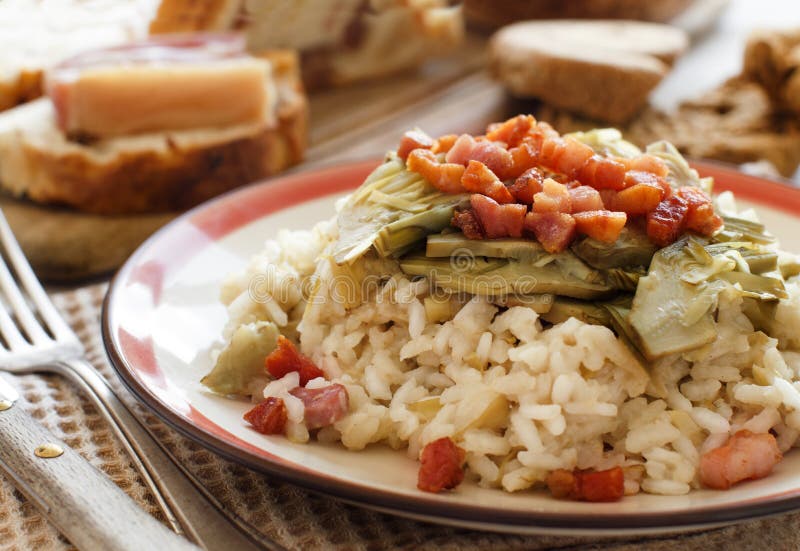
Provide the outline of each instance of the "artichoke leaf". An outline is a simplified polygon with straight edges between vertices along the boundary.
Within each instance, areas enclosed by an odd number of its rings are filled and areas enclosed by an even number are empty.
[[[609,155],[626,158],[632,158],[641,155],[641,150],[634,144],[624,139],[621,132],[615,128],[601,128],[583,132],[575,132],[565,135],[565,137],[570,137],[591,147],[598,153],[605,155]]]
[[[240,326],[234,332],[227,346],[221,351],[211,372],[201,379],[201,383],[215,393],[225,395],[250,395],[255,387],[254,383],[261,379],[266,379],[265,358],[276,348],[279,332],[277,326],[273,322],[260,321]]]
[[[612,243],[603,242],[589,237],[577,241],[571,246],[571,250],[581,259],[589,265],[598,269],[623,268],[634,266],[648,267],[653,256],[657,250],[656,246],[650,241],[644,231],[627,226],[625,226],[616,241]]]

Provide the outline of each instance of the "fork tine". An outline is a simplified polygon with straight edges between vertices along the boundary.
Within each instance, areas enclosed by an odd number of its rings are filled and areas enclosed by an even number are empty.
[[[5,263],[0,258],[0,287],[4,292],[9,303],[25,332],[33,343],[36,344],[46,342],[51,339],[44,331],[30,309],[20,291]]]
[[[0,306],[0,331],[10,350],[15,351],[21,348],[29,346],[29,344],[22,335],[14,322],[4,307]]]
[[[56,339],[61,341],[70,340],[77,342],[77,338],[56,309],[46,294],[26,259],[11,230],[1,209],[0,211],[0,241],[4,247],[7,257],[15,271],[23,287],[37,308],[40,314]]]

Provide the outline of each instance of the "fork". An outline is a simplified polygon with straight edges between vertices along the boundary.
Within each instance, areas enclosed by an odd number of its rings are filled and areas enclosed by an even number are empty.
[[[7,347],[0,346],[0,370],[15,374],[45,371],[62,375],[87,394],[106,418],[165,515],[169,524],[176,533],[183,534],[207,549],[217,549],[229,546],[238,550],[249,550],[261,548],[282,549],[240,518],[224,516],[218,502],[179,466],[177,462],[115,394],[105,380],[85,359],[83,346],[49,299],[23,254],[4,216],[0,210],[0,253],[5,260],[0,259],[0,292],[9,309],[0,308],[0,334]]]

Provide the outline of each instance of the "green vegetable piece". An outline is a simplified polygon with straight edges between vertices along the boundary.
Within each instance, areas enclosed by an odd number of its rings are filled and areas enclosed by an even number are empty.
[[[776,242],[776,238],[767,232],[763,224],[744,219],[730,216],[723,216],[724,226],[722,232],[722,236],[717,240],[722,241],[748,241],[759,244],[770,244]]]
[[[670,354],[684,352],[702,346],[714,340],[717,334],[711,310],[708,306],[699,316],[696,312],[687,315],[699,293],[698,286],[684,281],[681,276],[687,264],[695,259],[685,251],[687,242],[685,239],[661,250],[654,256],[647,276],[640,279],[628,319],[632,330],[633,341],[649,362]],[[684,321],[691,318],[695,320],[689,325]]]
[[[391,153],[385,162],[369,175],[365,181],[349,198],[338,214],[339,239],[332,255],[337,264],[352,263],[373,248],[383,257],[396,257],[405,253],[428,234],[439,232],[450,224],[454,209],[468,204],[469,194],[446,194],[439,191],[417,174],[406,170],[404,162]]]
[[[591,266],[598,269],[623,268],[634,266],[648,267],[657,247],[651,242],[643,231],[629,227],[624,227],[619,237],[614,243],[607,243],[591,238],[584,238],[573,243],[571,249],[578,257]]]
[[[249,395],[253,389],[253,382],[259,378],[266,378],[265,359],[276,347],[279,334],[277,326],[273,322],[261,321],[240,326],[235,332],[229,343],[218,357],[215,365],[211,372],[201,379],[201,383],[213,392],[224,395]]]
[[[743,272],[728,272],[718,275],[718,277],[732,284],[738,285],[742,288],[744,296],[768,301],[788,298],[784,283],[781,279],[760,275]]]
[[[586,299],[599,298],[607,295],[614,290],[604,283],[594,283],[566,273],[556,262],[540,267],[531,263],[513,259],[499,259],[480,257],[431,258],[421,255],[411,255],[400,259],[400,266],[404,273],[411,276],[423,276],[429,278],[435,286],[452,291],[496,298],[506,297],[510,295],[523,296],[546,293]]]
[[[564,135],[573,138],[591,147],[598,153],[606,155],[611,155],[619,157],[630,158],[636,157],[641,154],[641,150],[631,142],[624,140],[620,131],[614,128],[602,128],[600,129],[595,129],[585,132],[576,132]]]
[[[453,233],[429,235],[427,239],[426,256],[434,258],[438,258],[470,254],[476,256],[533,261],[548,257],[551,261],[553,257],[547,253],[539,242],[528,239],[516,239],[512,238],[496,239],[470,240],[460,233]]]
[[[541,314],[541,318],[548,322],[554,324],[561,323],[572,317],[589,324],[609,326],[611,321],[608,311],[600,304],[578,300],[558,297],[553,303],[548,312]]]

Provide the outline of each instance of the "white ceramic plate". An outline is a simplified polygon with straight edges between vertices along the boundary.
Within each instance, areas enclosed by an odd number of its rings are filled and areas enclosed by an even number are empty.
[[[701,490],[677,497],[640,494],[615,503],[595,504],[557,500],[543,492],[529,491],[510,494],[464,482],[456,491],[435,495],[416,490],[417,463],[403,453],[378,445],[356,454],[336,445],[294,444],[282,437],[262,435],[248,428],[241,415],[252,405],[209,394],[198,381],[211,367],[209,349],[219,338],[227,314],[218,300],[219,284],[226,275],[239,270],[281,228],[302,229],[332,215],[334,200],[361,183],[377,162],[371,161],[300,174],[241,189],[193,210],[158,232],[131,257],[113,281],[104,307],[103,326],[105,347],[122,380],[142,402],[182,433],[226,457],[296,484],[373,508],[415,518],[468,527],[522,533],[617,534],[621,532],[649,533],[680,529],[697,529],[800,508],[800,450],[789,453],[769,478],[740,484],[728,491]],[[733,189],[743,206],[753,205],[787,250],[800,251],[800,190],[742,174],[725,166],[697,163],[700,174],[715,176],[718,190]]]

